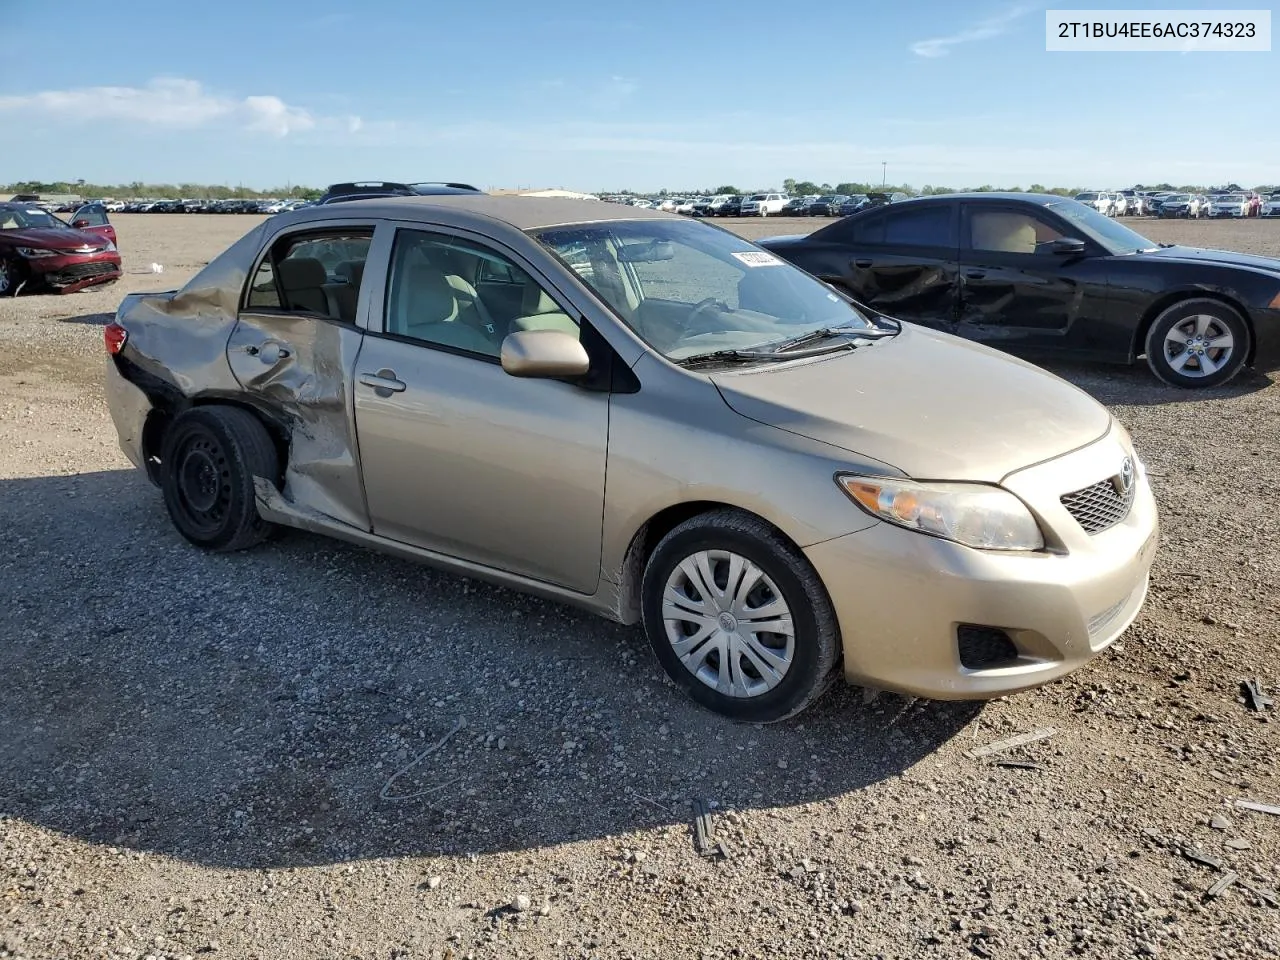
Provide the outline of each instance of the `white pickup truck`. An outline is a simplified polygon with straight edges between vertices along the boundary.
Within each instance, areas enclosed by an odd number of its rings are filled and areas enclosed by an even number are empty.
[[[779,193],[759,193],[751,196],[742,203],[741,216],[758,216],[765,217],[781,213],[789,198],[787,194]]]

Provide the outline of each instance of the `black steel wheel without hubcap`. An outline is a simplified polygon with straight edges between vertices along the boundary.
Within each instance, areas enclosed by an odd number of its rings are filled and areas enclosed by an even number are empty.
[[[221,405],[189,409],[175,420],[166,434],[160,467],[160,484],[168,512],[176,528],[188,541],[207,549],[222,551],[242,549],[258,543],[271,533],[272,527],[257,512],[254,479],[259,476],[278,484],[278,453],[265,427],[250,411]]]

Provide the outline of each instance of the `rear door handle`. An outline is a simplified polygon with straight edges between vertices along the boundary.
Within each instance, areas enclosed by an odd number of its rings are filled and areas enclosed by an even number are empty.
[[[358,377],[360,384],[374,389],[379,396],[389,396],[394,393],[406,391],[406,384],[397,378],[394,371],[387,368],[382,368],[375,373],[363,372]]]
[[[873,260],[869,258],[858,258],[853,261],[853,266],[857,268],[870,268],[873,264]]]
[[[964,276],[969,279],[982,279],[986,277],[986,271],[973,269],[975,270],[966,270]]]

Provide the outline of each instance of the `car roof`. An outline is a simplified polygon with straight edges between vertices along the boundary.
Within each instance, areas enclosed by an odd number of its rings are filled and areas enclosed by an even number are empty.
[[[304,208],[282,216],[290,217],[290,223],[329,219],[339,214],[344,217],[361,214],[377,218],[430,221],[433,209],[443,208],[454,214],[473,217],[478,221],[499,221],[523,231],[558,225],[640,219],[662,219],[688,221],[686,217],[653,209],[588,200],[516,196],[496,196],[478,193],[361,199]]]

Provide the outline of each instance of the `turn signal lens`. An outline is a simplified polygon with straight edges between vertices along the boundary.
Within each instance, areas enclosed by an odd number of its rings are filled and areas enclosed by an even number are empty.
[[[1278,292],[1274,298],[1268,304],[1269,308],[1274,309],[1280,310],[1280,292]]]
[[[110,355],[116,355],[121,351],[127,340],[127,330],[120,324],[113,322],[104,327],[104,338],[106,350]]]
[[[906,480],[841,475],[836,478],[838,484],[863,510],[879,519],[910,530],[946,539],[979,549],[1032,551],[1044,548],[1043,535],[1035,519],[1023,502],[1003,488],[975,483],[918,483]]]

